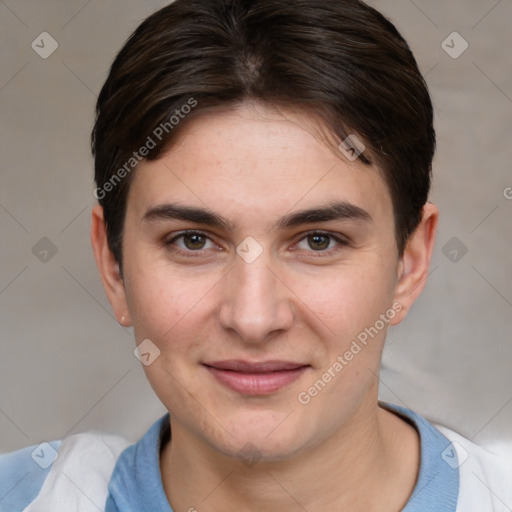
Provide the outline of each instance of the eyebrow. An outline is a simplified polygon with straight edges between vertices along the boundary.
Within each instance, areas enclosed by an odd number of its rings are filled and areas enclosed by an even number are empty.
[[[300,211],[289,214],[280,219],[277,224],[277,228],[282,229],[299,226],[303,224],[318,223],[336,220],[341,221],[351,221],[371,223],[373,222],[371,215],[365,210],[360,207],[345,201],[335,201],[326,205]]]
[[[234,226],[230,221],[206,208],[194,207],[167,203],[151,208],[144,214],[142,220],[150,222],[155,222],[175,219],[192,222],[222,229],[228,231],[233,230]]]
[[[335,201],[324,205],[291,213],[284,216],[275,224],[275,228],[280,229],[295,227],[305,224],[326,222],[335,220],[342,221],[352,221],[370,223],[374,222],[371,216],[365,209],[345,201]],[[182,220],[230,231],[234,230],[234,224],[229,220],[206,208],[167,203],[150,208],[141,218],[146,222],[156,222],[168,220]]]

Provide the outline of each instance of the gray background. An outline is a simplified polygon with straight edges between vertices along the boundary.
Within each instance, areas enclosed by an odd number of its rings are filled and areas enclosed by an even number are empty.
[[[134,355],[132,332],[117,325],[106,301],[94,263],[88,235],[93,185],[89,140],[95,100],[116,51],[144,17],[168,2],[162,1],[0,0],[0,135],[1,157],[0,220],[1,252],[0,279],[0,452],[90,429],[99,429],[137,439],[164,410],[151,390]],[[413,48],[431,90],[436,109],[439,147],[435,163],[435,184],[432,196],[442,215],[431,273],[426,290],[403,324],[389,333],[382,376],[382,398],[414,409],[486,445],[496,438],[512,438],[512,282],[510,244],[512,237],[512,188],[512,141],[511,0],[391,0],[370,2],[393,20]],[[45,30],[58,42],[58,49],[45,60],[30,45]],[[451,53],[460,51],[462,40],[447,37],[456,30],[470,46],[460,57],[453,59],[442,47],[443,40]]]

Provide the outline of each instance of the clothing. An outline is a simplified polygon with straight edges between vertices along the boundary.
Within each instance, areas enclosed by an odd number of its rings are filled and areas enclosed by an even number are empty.
[[[0,512],[99,512],[173,512],[167,500],[161,480],[159,465],[160,444],[169,434],[169,415],[165,415],[155,423],[138,442],[129,446],[127,441],[119,437],[90,433],[74,435],[62,441],[27,448],[0,457]],[[496,446],[495,454],[485,450],[447,428],[432,424],[409,409],[387,404],[380,405],[408,421],[419,431],[421,443],[421,461],[419,477],[414,492],[402,512],[510,512],[512,508],[512,444]],[[46,470],[38,464],[54,452],[58,453],[57,459]],[[191,503],[190,510],[200,510],[200,503]]]

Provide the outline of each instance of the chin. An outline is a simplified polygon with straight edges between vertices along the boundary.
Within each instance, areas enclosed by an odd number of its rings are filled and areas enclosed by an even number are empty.
[[[225,455],[229,457],[241,460],[245,465],[250,466],[256,463],[265,461],[270,462],[284,460],[301,450],[307,442],[307,437],[303,428],[298,428],[297,420],[292,413],[280,414],[266,412],[257,414],[247,413],[241,418],[233,418],[224,424],[226,430],[218,431],[221,439],[210,440],[211,444]]]

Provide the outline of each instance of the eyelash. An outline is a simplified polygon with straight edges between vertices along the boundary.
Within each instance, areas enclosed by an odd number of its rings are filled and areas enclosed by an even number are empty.
[[[212,239],[204,232],[192,230],[188,230],[179,233],[167,241],[164,242],[164,245],[174,252],[187,257],[200,257],[204,251],[202,248],[195,251],[191,250],[185,250],[178,248],[175,244],[176,241],[187,235],[197,235],[203,237],[212,242]],[[333,233],[326,231],[310,231],[303,234],[303,236],[296,242],[297,244],[309,237],[317,235],[328,237],[339,244],[333,248],[315,251],[311,249],[308,251],[315,257],[320,257],[331,254],[339,250],[343,247],[348,245],[347,241]]]
[[[304,233],[297,243],[299,243],[304,240],[307,240],[308,237],[317,236],[323,236],[328,237],[330,241],[334,241],[338,244],[334,247],[329,249],[321,250],[317,250],[309,249],[308,252],[314,257],[321,257],[330,256],[334,253],[339,251],[344,247],[348,245],[348,241],[344,239],[333,233],[326,231],[314,231],[316,230]]]

